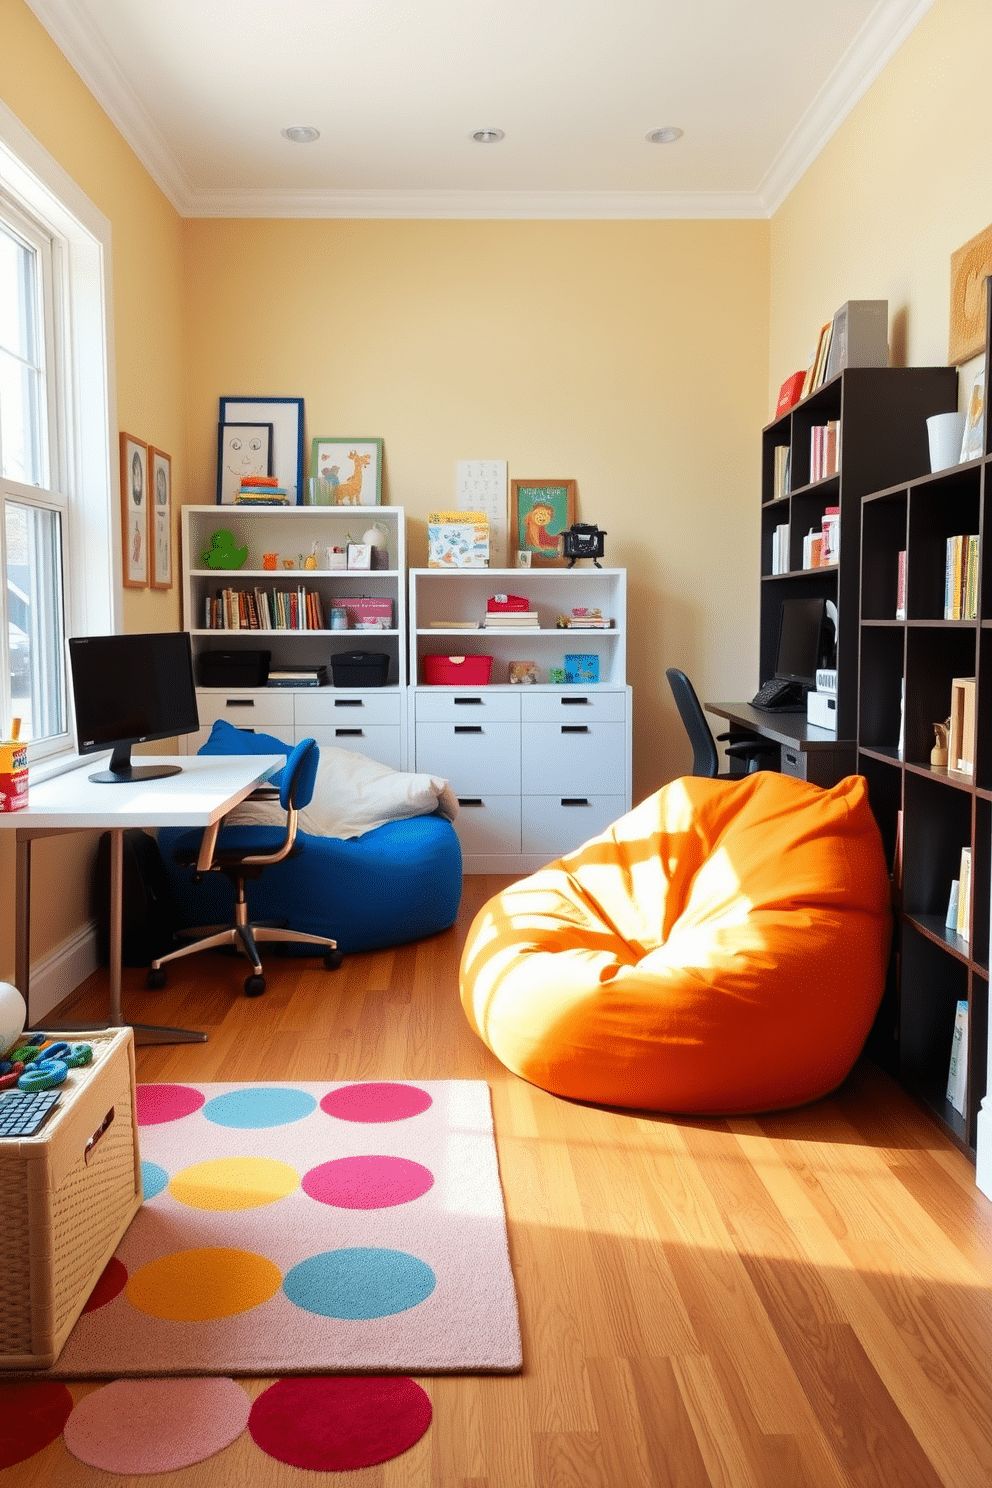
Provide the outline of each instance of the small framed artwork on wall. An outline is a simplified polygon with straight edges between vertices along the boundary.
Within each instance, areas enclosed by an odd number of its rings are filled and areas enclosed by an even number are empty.
[[[269,423],[223,423],[218,426],[217,498],[218,504],[233,504],[246,476],[272,476],[273,425]]]
[[[120,438],[123,565],[122,570],[122,583],[128,587],[145,587],[148,582],[148,515],[149,493],[147,444],[122,431]]]
[[[172,511],[171,488],[171,456],[150,446],[148,452],[149,482],[151,497],[150,509],[152,528],[150,533],[151,551],[151,587],[165,589],[171,587],[173,579],[172,566]]]
[[[265,473],[277,477],[279,488],[286,490],[289,504],[302,503],[304,446],[303,439],[304,415],[304,399],[295,397],[221,397],[219,401],[219,424],[270,424],[272,428],[270,466]]]
[[[511,550],[518,555],[528,554],[530,566],[561,566],[565,562],[562,534],[574,522],[576,482],[572,480],[512,480],[511,486],[509,531]]]
[[[311,503],[316,504],[367,506],[381,504],[383,442],[381,438],[350,438],[326,437],[313,439],[311,461]]]

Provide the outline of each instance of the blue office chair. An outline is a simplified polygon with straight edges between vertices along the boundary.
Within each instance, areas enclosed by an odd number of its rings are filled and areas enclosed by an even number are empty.
[[[172,856],[178,864],[196,869],[196,879],[209,872],[219,872],[229,879],[235,890],[234,923],[229,926],[206,926],[181,932],[196,938],[190,943],[152,961],[147,978],[148,988],[157,989],[166,986],[166,962],[212,947],[232,946],[247,956],[254,966],[243,987],[247,996],[259,996],[266,986],[256,942],[301,942],[324,948],[324,968],[331,970],[340,966],[343,958],[333,939],[261,922],[249,922],[245,890],[246,881],[260,877],[266,868],[300,852],[296,842],[299,810],[309,804],[313,794],[319,757],[317,743],[311,738],[299,742],[289,754],[277,787],[262,787],[250,799],[277,798],[287,814],[286,826],[225,826],[223,818],[201,834],[191,833],[179,839]]]
[[[720,775],[718,750],[715,742],[726,742],[726,752],[731,758],[746,764],[743,773],[753,773],[762,768],[762,760],[768,760],[768,768],[777,768],[780,757],[780,745],[759,738],[741,739],[727,733],[717,735],[715,740],[706,720],[705,713],[692,685],[685,673],[671,667],[666,673],[676,705],[693,749],[692,776],[712,778],[731,778]]]

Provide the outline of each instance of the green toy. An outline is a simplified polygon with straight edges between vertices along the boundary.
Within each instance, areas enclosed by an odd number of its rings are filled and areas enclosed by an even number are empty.
[[[205,567],[217,569],[237,569],[243,566],[248,556],[248,547],[237,547],[232,533],[224,528],[212,533],[210,540],[210,549],[200,556]]]

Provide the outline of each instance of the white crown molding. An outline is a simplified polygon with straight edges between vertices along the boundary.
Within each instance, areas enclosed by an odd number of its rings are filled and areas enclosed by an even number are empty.
[[[192,190],[192,184],[170,150],[166,141],[147,113],[138,94],[86,17],[74,0],[25,0],[28,6],[171,203],[181,215]]]
[[[884,0],[866,22],[829,78],[810,104],[799,123],[776,157],[758,188],[757,195],[769,217],[774,214],[846,118],[932,5],[935,0]]]
[[[811,104],[754,192],[541,192],[268,190],[194,187],[146,111],[140,97],[92,27],[77,0],[25,0],[28,5],[181,217],[446,219],[641,220],[764,218],[774,213],[932,4],[934,0],[882,0]]]
[[[766,217],[765,205],[752,193],[686,193],[502,191],[301,191],[289,190],[249,191],[233,189],[193,192],[184,215],[197,217],[385,219],[604,220],[709,219]]]

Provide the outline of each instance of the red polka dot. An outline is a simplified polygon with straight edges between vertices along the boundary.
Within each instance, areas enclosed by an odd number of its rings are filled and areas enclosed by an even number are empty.
[[[321,1203],[346,1209],[379,1209],[406,1203],[418,1198],[433,1186],[434,1178],[429,1169],[414,1161],[390,1156],[369,1155],[349,1157],[328,1162],[312,1169],[304,1175],[301,1186],[310,1197]]]
[[[92,1312],[112,1301],[123,1289],[128,1281],[128,1270],[118,1258],[112,1257],[101,1275],[83,1309],[84,1313]]]
[[[316,1471],[346,1471],[371,1466],[394,1458],[415,1444],[429,1428],[433,1412],[429,1398],[414,1381],[404,1377],[313,1376],[280,1380],[264,1392],[253,1404],[247,1428],[258,1446],[271,1457],[295,1467]]]
[[[321,1109],[330,1116],[353,1122],[374,1123],[398,1121],[420,1114],[432,1105],[432,1100],[426,1091],[414,1086],[391,1082],[374,1082],[344,1086],[330,1092],[320,1102]]]
[[[136,1095],[137,1121],[139,1126],[147,1126],[177,1120],[200,1109],[205,1104],[205,1096],[200,1092],[185,1085],[159,1084],[142,1084],[137,1086]]]
[[[0,1468],[11,1466],[34,1455],[60,1436],[73,1407],[72,1396],[65,1386],[56,1382],[0,1384]]]

